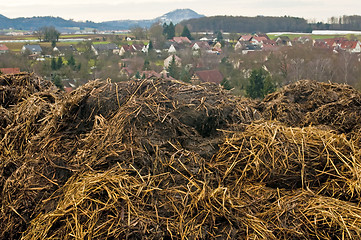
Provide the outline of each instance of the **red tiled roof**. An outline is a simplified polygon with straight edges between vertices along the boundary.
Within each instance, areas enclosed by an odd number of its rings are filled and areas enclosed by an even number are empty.
[[[263,44],[273,45],[277,45],[277,43],[275,41],[271,40],[263,40]]]
[[[239,40],[242,41],[250,41],[253,36],[251,35],[244,35],[242,36],[241,36]]]
[[[0,51],[8,51],[9,50],[6,45],[2,44],[0,44]]]
[[[223,76],[219,70],[206,70],[202,71],[196,71],[195,73],[202,82],[210,82],[214,83],[219,84],[223,81]]]
[[[340,48],[345,49],[352,49],[356,48],[358,41],[343,41],[342,43],[341,41]]]
[[[72,92],[74,89],[71,87],[64,87],[65,92],[68,93]]]
[[[259,42],[263,41],[267,41],[270,40],[265,37],[254,37],[251,39],[254,39],[258,41]]]
[[[134,52],[135,51],[133,47],[130,45],[123,45],[122,48],[127,52]]]
[[[269,51],[275,51],[279,49],[279,46],[272,44],[263,44],[262,49],[262,50]]]
[[[177,43],[179,44],[184,43],[191,43],[191,41],[187,38],[189,37],[173,37],[173,38],[172,40]]]
[[[13,74],[20,73],[20,68],[0,68],[0,71],[4,74]]]

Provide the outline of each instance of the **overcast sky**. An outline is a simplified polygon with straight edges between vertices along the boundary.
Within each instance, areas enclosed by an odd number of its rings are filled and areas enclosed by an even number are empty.
[[[340,1],[332,0],[255,0],[251,1],[247,0],[164,0],[61,0],[18,0],[8,1],[2,0],[0,14],[10,18],[40,16],[58,16],[66,19],[83,20],[88,20],[98,22],[111,20],[140,19],[152,19],[179,8],[189,8],[199,13],[208,16],[222,15],[245,16],[254,16],[258,15],[271,16],[282,16],[286,15],[298,17],[303,17],[307,19],[314,19],[318,21],[325,21],[332,16],[353,15],[361,15],[361,0],[344,0]]]

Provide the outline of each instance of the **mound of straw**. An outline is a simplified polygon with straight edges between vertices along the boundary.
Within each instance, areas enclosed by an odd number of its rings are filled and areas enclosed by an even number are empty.
[[[311,125],[322,125],[342,133],[351,133],[359,131],[360,127],[361,113],[361,94],[350,86],[346,85],[330,83],[324,83],[308,80],[302,80],[286,86],[278,92],[268,95],[260,105],[266,119],[274,119],[282,122],[289,126],[297,126],[299,127]]]
[[[360,157],[361,152],[359,146],[355,145],[353,141],[347,140],[345,136],[313,127],[297,128],[286,127],[278,122],[254,122],[242,132],[237,133],[226,139],[224,143],[212,162],[212,167],[221,171],[222,181],[226,181],[227,185],[237,185],[243,182],[261,182],[272,188],[282,188],[292,190],[301,188],[311,190],[317,193],[340,199],[359,201],[361,182],[359,178],[361,172]]]
[[[233,96],[218,86],[211,84],[191,85],[175,81],[159,79],[137,80],[119,83],[95,80],[68,94],[58,93],[52,86],[31,74],[2,76],[8,83],[7,87],[21,93],[10,105],[4,101],[0,110],[5,113],[0,122],[2,131],[0,146],[0,239],[359,239],[361,230],[360,187],[360,148],[357,123],[349,127],[346,118],[357,119],[359,93],[347,86],[303,81],[291,85],[259,102]],[[16,86],[25,78],[24,90]],[[327,118],[327,114],[337,114],[335,118]],[[345,109],[344,113],[337,113],[336,109]],[[46,86],[43,90],[34,86]]]

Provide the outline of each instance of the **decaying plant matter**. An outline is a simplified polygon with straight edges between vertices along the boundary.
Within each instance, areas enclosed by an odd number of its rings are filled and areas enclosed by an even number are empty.
[[[0,82],[2,95],[0,125],[0,239],[359,239],[361,234],[360,181],[360,159],[359,128],[360,94],[349,86],[304,81],[288,86],[260,101],[234,97],[220,87],[212,84],[192,85],[165,79],[132,80],[127,82],[92,81],[68,94],[57,91],[52,84],[32,74],[23,73],[16,75],[1,75]]]

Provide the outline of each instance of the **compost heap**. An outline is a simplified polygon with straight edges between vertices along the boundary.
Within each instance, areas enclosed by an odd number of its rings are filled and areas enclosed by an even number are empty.
[[[95,80],[66,95],[59,91],[50,83],[31,74],[0,75],[1,114],[0,119],[0,188],[1,192],[0,239],[361,239],[361,216],[360,197],[361,189],[360,128],[361,94],[347,85],[328,84],[305,80],[288,86],[260,101],[234,97],[220,87],[212,84],[190,85],[176,81],[160,79],[136,80],[118,83]]]

